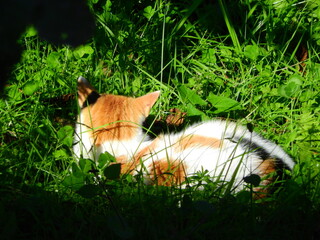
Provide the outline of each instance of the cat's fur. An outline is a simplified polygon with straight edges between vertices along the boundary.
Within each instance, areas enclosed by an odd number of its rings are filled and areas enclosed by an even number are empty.
[[[141,127],[150,110],[160,95],[159,91],[150,93],[141,97],[135,98],[105,94],[99,95],[85,78],[79,77],[78,82],[78,100],[81,110],[76,127],[74,141],[74,153],[77,159],[82,158],[98,159],[100,153],[108,152],[113,155],[121,165],[121,172],[133,174],[143,172],[145,178],[155,184],[166,185],[180,184],[185,181],[187,176],[191,176],[199,171],[208,170],[209,175],[221,181],[233,181],[235,187],[243,188],[243,178],[254,174],[259,175],[263,180],[260,185],[267,185],[274,180],[274,176],[280,168],[292,170],[294,163],[281,147],[242,126],[230,121],[212,120],[195,124],[178,133],[161,135],[150,141]]]

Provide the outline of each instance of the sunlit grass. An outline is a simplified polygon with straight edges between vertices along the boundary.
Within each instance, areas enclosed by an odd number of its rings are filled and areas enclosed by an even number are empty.
[[[309,1],[220,1],[208,4],[201,1],[191,3],[158,1],[149,5],[143,2],[122,3],[106,1],[88,1],[97,19],[97,31],[90,42],[75,49],[65,46],[54,46],[39,39],[32,28],[21,37],[21,44],[25,49],[20,62],[15,68],[4,91],[6,98],[0,100],[0,176],[1,192],[0,221],[6,230],[1,234],[8,238],[68,238],[149,239],[296,239],[317,237],[316,226],[319,222],[320,177],[320,126],[320,64],[316,13],[320,9]],[[93,168],[103,173],[106,166],[85,160],[78,166],[72,155],[72,131],[78,110],[76,102],[76,79],[80,76],[86,77],[99,92],[137,96],[161,89],[161,95],[151,113],[150,123],[160,118],[164,119],[171,108],[178,108],[187,114],[186,123],[217,117],[237,120],[245,124],[250,123],[258,133],[282,146],[297,162],[292,179],[282,185],[283,190],[263,200],[256,201],[249,192],[227,192],[204,174],[194,178],[201,183],[185,189],[145,185],[140,177],[122,176],[118,179],[99,179]],[[303,59],[299,56],[302,46],[307,50],[307,57]],[[30,222],[31,228],[26,227],[25,222]]]

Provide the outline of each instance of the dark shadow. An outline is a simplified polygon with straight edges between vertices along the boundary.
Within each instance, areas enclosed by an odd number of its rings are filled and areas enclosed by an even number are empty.
[[[14,65],[19,62],[22,51],[21,46],[17,43],[22,34],[28,26],[33,25],[37,30],[40,37],[55,44],[65,44],[73,46],[77,46],[84,43],[92,36],[94,25],[94,21],[85,0],[50,0],[46,1],[38,0],[21,1],[17,0],[13,0],[2,4],[0,12],[0,34],[1,38],[0,47],[0,64],[2,69],[0,72],[0,93],[5,85],[6,81],[9,77]]]

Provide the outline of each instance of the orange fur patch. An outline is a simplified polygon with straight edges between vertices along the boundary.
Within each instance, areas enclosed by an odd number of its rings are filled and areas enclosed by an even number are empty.
[[[93,136],[95,140],[95,145],[100,146],[104,141],[117,140],[127,140],[133,137],[137,132],[139,128],[138,124],[140,123],[141,119],[142,110],[140,106],[135,103],[134,99],[122,96],[106,95],[102,95],[97,101],[94,105],[88,107],[82,110],[82,117],[83,115],[82,123],[84,124],[93,130]]]
[[[150,179],[153,180],[155,184],[159,185],[166,186],[178,185],[185,181],[186,175],[186,167],[181,161],[177,160],[161,159],[163,160],[154,161],[149,167],[150,171],[149,172]]]
[[[272,173],[276,171],[276,166],[275,159],[267,159],[265,160],[260,164],[258,168],[259,168],[260,172],[265,176]]]
[[[126,174],[127,174],[133,171],[140,163],[144,156],[146,156],[154,152],[155,148],[157,147],[158,139],[155,139],[152,143],[141,150],[136,154],[135,155],[131,161],[124,161],[120,162],[122,163],[121,173]]]
[[[180,151],[193,147],[203,147],[220,148],[222,145],[222,141],[219,139],[208,137],[197,135],[188,135],[190,136],[185,136],[180,139],[178,143],[175,146],[176,151]]]
[[[93,130],[93,137],[95,140],[95,145],[98,146],[102,144],[106,141],[119,140],[119,141],[128,140],[135,137],[141,127],[142,122],[147,115],[148,115],[151,108],[159,96],[160,92],[154,92],[138,98],[134,98],[114,95],[101,95],[94,104],[87,107],[82,110],[82,123]]]
[[[270,190],[271,189],[267,186],[270,184],[274,181],[274,177],[273,176],[267,177],[269,175],[277,171],[275,160],[276,159],[266,159],[260,164],[258,168],[260,171],[260,177],[266,179],[263,179],[260,183],[260,185],[263,187],[257,187],[252,190],[256,193],[254,193],[254,198],[259,199],[263,198],[267,196]]]
[[[148,167],[152,169],[150,172],[150,178],[156,182],[160,185],[167,185],[178,184],[182,183],[185,179],[186,174],[185,169],[186,165],[182,164],[180,160],[173,160],[161,159],[163,160],[158,160]],[[200,136],[198,135],[194,135],[185,137],[178,142],[178,143],[174,145],[175,150],[178,151],[184,150],[191,147],[202,146],[218,148],[221,146],[221,141],[218,139]],[[154,153],[160,139],[155,139],[152,143],[141,150],[133,157],[132,161],[127,161],[121,162],[122,164],[121,172],[125,174],[131,172],[139,165],[141,160],[145,157]]]

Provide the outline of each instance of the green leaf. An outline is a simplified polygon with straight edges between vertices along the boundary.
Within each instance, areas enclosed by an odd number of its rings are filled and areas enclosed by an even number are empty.
[[[37,30],[32,26],[31,26],[27,28],[26,33],[26,37],[32,37],[37,35]]]
[[[293,74],[293,76],[292,74],[288,80],[288,82],[293,82],[297,84],[298,85],[303,85],[301,84],[305,81],[304,79],[301,75],[297,74]]]
[[[74,51],[75,56],[78,58],[87,58],[94,53],[94,49],[90,46],[88,45],[84,45],[79,47]]]
[[[84,184],[84,177],[83,175],[79,176],[73,174],[68,176],[62,181],[62,183],[63,185],[75,191],[76,191],[81,188]]]
[[[187,115],[191,117],[194,116],[200,116],[203,121],[206,117],[206,114],[202,111],[198,109],[193,105],[189,103],[188,105],[187,103]]]
[[[244,177],[244,182],[251,184],[255,187],[259,186],[260,182],[261,182],[261,180],[260,176],[256,174],[252,174],[252,175]]]
[[[232,57],[232,51],[231,51],[227,48],[224,47],[220,49],[220,55],[227,58],[228,59]]]
[[[305,79],[301,76],[297,74],[295,74],[291,76],[286,84],[280,86],[278,90],[280,96],[289,98],[293,97],[298,93],[300,92],[301,86],[304,80]]]
[[[101,169],[106,165],[111,163],[112,162],[116,162],[116,158],[114,156],[107,152],[100,154],[98,161],[98,168]]]
[[[54,158],[58,160],[61,159],[67,159],[69,156],[65,150],[66,149],[60,149],[58,150],[57,150],[54,152],[53,153]]]
[[[56,68],[60,66],[60,62],[59,57],[60,59],[60,54],[57,52],[53,52],[49,54],[46,60],[47,65],[52,68]]]
[[[205,63],[210,64],[208,65],[216,63],[216,59],[215,52],[216,54],[216,49],[211,48],[209,49],[208,49],[202,52],[202,61]]]
[[[113,164],[109,166],[104,170],[104,174],[107,179],[112,180],[118,179],[120,176],[121,168],[121,164],[117,163],[115,164]]]
[[[238,101],[228,98],[228,97],[213,95],[215,94],[210,93],[208,97],[208,101],[212,104],[212,106],[216,108],[217,109],[213,112],[216,113],[227,112],[235,110],[239,110],[243,108],[242,107],[241,105]]]
[[[247,45],[244,49],[244,56],[252,60],[256,60],[260,54],[259,47],[256,45]]]
[[[198,104],[198,105],[202,106],[206,106],[207,104],[208,103],[204,100],[198,95],[193,91],[188,88],[184,85],[182,85],[178,87],[178,90],[181,96],[184,101],[188,101],[194,105]]]
[[[237,193],[236,198],[237,202],[244,204],[250,203],[252,199],[252,193],[249,191],[239,191],[241,192]]]
[[[31,96],[39,87],[39,82],[35,81],[28,81],[30,82],[26,83],[23,89],[24,94]]]
[[[137,77],[132,81],[132,88],[134,92],[136,92],[140,90],[141,88],[141,79]]]
[[[101,192],[101,188],[97,185],[91,184],[87,184],[89,185],[85,185],[80,188],[78,188],[80,189],[76,192],[80,195],[85,198],[92,198],[100,194]]]
[[[104,11],[109,12],[111,11],[112,4],[111,0],[107,0],[103,8],[104,8]]]
[[[83,172],[82,171],[76,163],[72,163],[72,175],[75,177],[79,178],[83,178],[84,176]]]
[[[149,21],[153,15],[154,15],[155,11],[151,6],[146,6],[148,7],[144,8],[144,12],[143,14]]]
[[[82,173],[86,174],[90,171],[94,169],[95,169],[94,163],[91,159],[87,159],[81,158],[79,161],[79,166],[82,171]]]
[[[60,142],[68,147],[72,147],[73,141],[73,127],[67,125],[59,129],[59,131],[57,133],[58,138]]]

